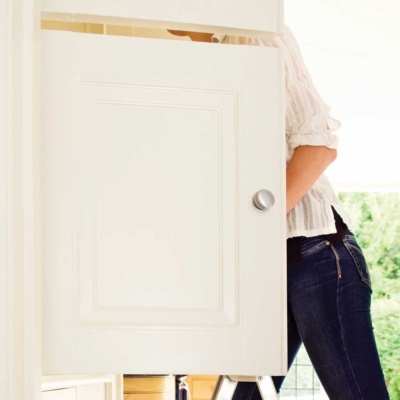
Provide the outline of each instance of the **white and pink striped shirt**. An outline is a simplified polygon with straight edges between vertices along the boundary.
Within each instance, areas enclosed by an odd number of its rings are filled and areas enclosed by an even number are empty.
[[[340,121],[330,116],[330,108],[323,100],[314,85],[312,79],[303,59],[298,43],[293,33],[285,23],[283,33],[276,35],[269,39],[249,38],[228,35],[224,36],[214,35],[211,40],[218,43],[239,44],[274,47],[282,49],[285,54],[286,118],[286,141],[287,145],[286,162],[288,164],[296,147],[303,145],[325,146],[334,149],[338,148],[338,138],[335,133],[341,126]],[[287,238],[298,236],[305,236],[309,237],[336,232],[335,222],[331,207],[332,205],[350,229],[351,221],[350,217],[335,193],[326,175],[322,174],[301,200],[287,215]]]

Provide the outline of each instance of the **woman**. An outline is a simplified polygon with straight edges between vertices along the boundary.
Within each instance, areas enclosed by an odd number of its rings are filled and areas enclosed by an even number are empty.
[[[333,132],[340,128],[341,123],[330,116],[330,108],[319,95],[304,62],[298,43],[288,26],[284,24],[284,32],[269,39],[258,39],[169,30],[172,34],[189,37],[195,41],[200,41],[277,47],[285,52],[286,92],[286,131],[287,153],[286,183],[287,223],[288,363],[290,368],[300,346],[304,344],[320,380],[331,400],[385,400],[389,399],[373,333],[370,311],[372,289],[366,261],[354,235],[350,230],[350,218],[331,186],[324,172],[337,156],[338,138]],[[261,398],[255,383],[239,382],[233,400],[257,400]],[[278,394],[285,376],[275,376],[273,380]]]

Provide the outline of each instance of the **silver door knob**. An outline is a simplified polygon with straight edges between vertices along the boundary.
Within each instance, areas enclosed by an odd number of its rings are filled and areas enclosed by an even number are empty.
[[[265,189],[262,189],[255,193],[253,197],[253,203],[257,210],[262,211],[264,212],[269,210],[274,205],[275,201],[273,194],[269,191]]]

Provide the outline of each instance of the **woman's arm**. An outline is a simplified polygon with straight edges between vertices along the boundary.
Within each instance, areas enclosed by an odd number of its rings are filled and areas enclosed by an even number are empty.
[[[286,213],[289,213],[303,197],[324,171],[336,158],[337,154],[337,150],[322,146],[313,146],[303,145],[295,148],[293,155],[288,164],[286,170]]]
[[[286,105],[286,139],[291,156],[286,169],[286,212],[289,213],[301,200],[325,170],[336,158],[339,139],[335,133],[341,126],[341,122],[330,115],[330,108],[323,100],[316,88],[302,56],[297,40],[289,27],[285,25],[284,33],[273,38],[273,45],[285,51],[286,60],[285,67]]]

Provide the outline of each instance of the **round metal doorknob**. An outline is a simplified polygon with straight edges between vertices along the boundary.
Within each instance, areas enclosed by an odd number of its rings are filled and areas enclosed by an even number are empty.
[[[255,193],[253,197],[253,203],[256,208],[260,211],[264,212],[269,210],[274,204],[275,203],[275,199],[272,193],[266,189],[262,189]]]

